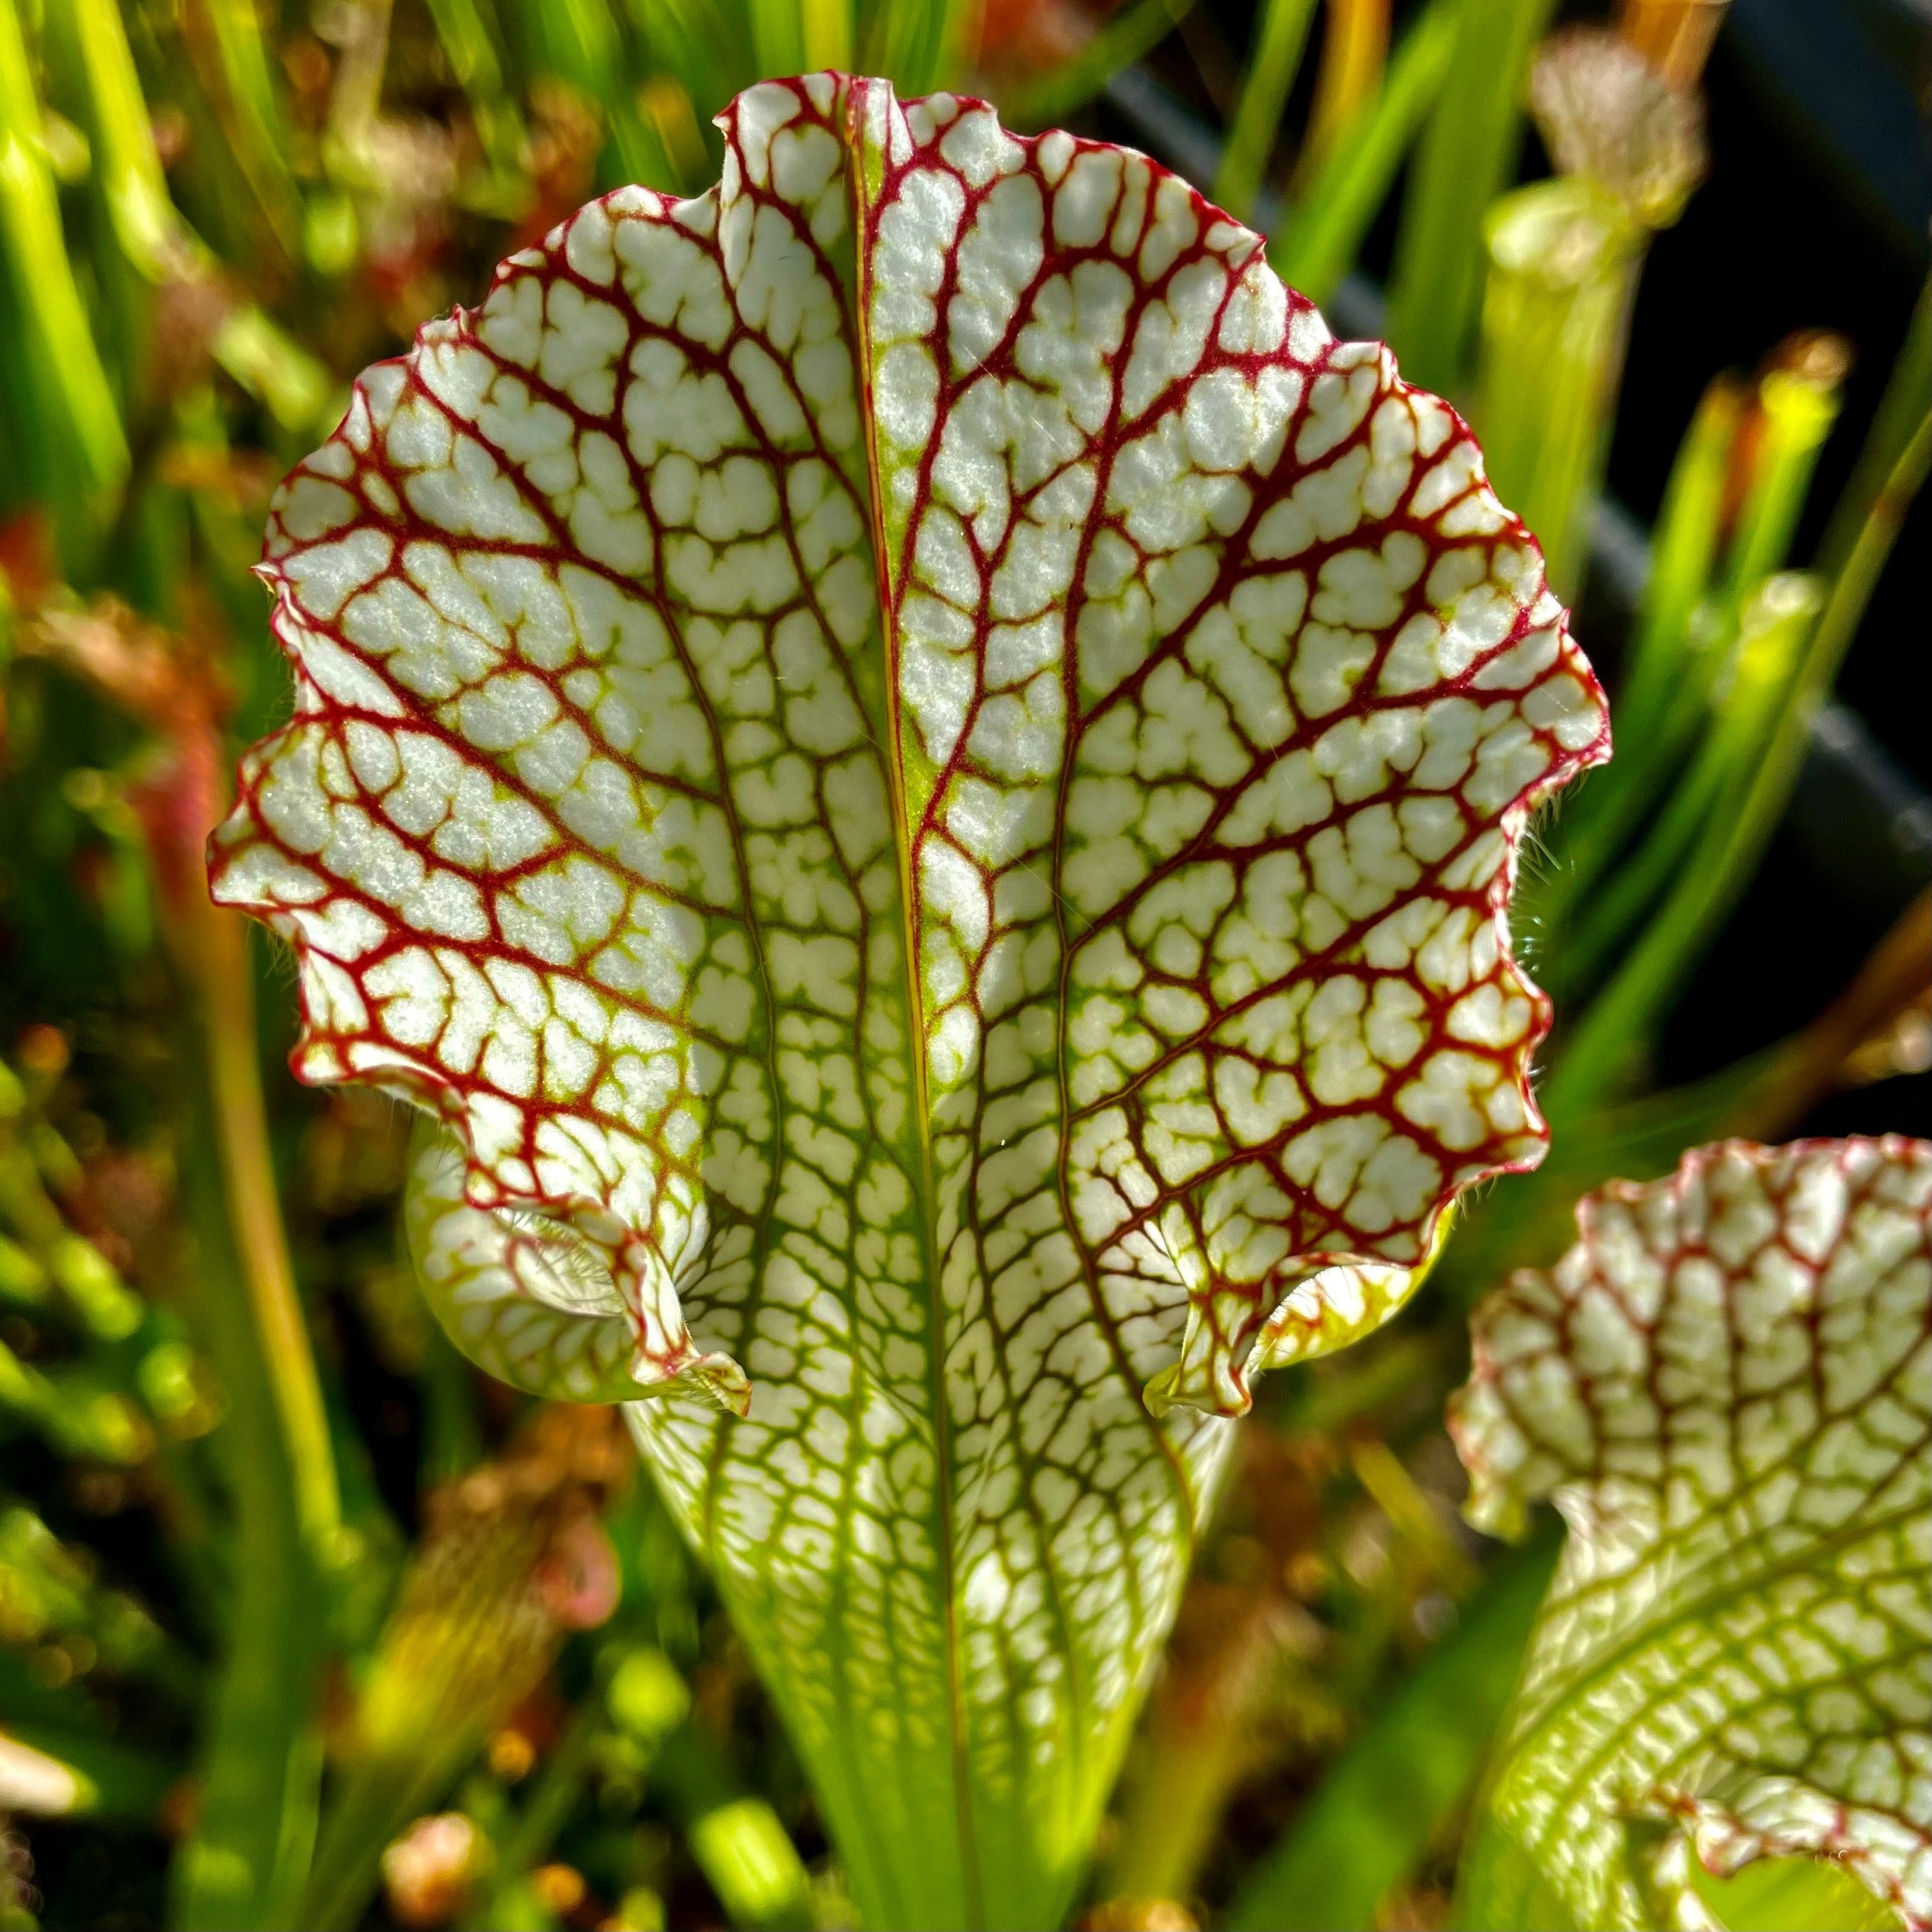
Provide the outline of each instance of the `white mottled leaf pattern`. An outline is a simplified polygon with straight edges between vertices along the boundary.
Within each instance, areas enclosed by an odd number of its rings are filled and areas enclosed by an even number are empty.
[[[662,1391],[631,1414],[658,1479],[710,1561],[800,1742],[869,1921],[1044,1924],[1072,1885],[1253,1372],[1352,1339],[1398,1305],[1457,1190],[1541,1154],[1527,1070],[1547,1011],[1509,956],[1506,912],[1517,839],[1535,802],[1608,751],[1605,709],[1523,527],[1496,503],[1468,431],[1373,344],[1342,344],[1267,268],[1258,240],[1141,156],[1058,134],[1021,141],[980,104],[823,74],[752,89],[727,111],[723,183],[690,202],[620,190],[505,263],[482,307],[426,327],[412,355],[367,373],[343,426],[277,496],[263,569],[297,679],[295,719],[245,761],[241,805],[212,847],[215,890],[290,936],[301,961],[305,1079],[368,1081],[417,1099],[455,1136],[421,1155],[411,1232],[438,1312],[492,1372],[566,1397]]]
[[[1479,1527],[1513,1529],[1531,1499],[1554,1499],[1571,1531],[1491,1780],[1486,1821],[1465,1866],[1469,1922],[1489,1927],[1569,1920],[1592,1928],[1710,1925],[1685,1860],[1723,1877],[1759,1857],[1823,1857],[1851,1872],[1915,1927],[1932,1920],[1932,1144],[1896,1139],[1700,1149],[1665,1181],[1605,1188],[1579,1206],[1579,1241],[1552,1272],[1523,1272],[1477,1311],[1475,1366],[1453,1417]]]
[[[414,1138],[405,1207],[405,1229],[419,1280],[436,1315],[464,1353],[489,1374],[529,1393],[580,1403],[620,1402],[658,1393],[631,1373],[638,1341],[634,1324],[600,1251],[567,1223],[530,1212],[480,1208],[469,1202],[464,1188],[467,1163],[457,1140],[426,1122]]]

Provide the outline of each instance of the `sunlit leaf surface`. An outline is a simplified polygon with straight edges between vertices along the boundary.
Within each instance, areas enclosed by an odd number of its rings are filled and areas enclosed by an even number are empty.
[[[1724,1876],[1759,1858],[1828,1858],[1920,1927],[1932,1906],[1932,1144],[1893,1139],[1763,1147],[1733,1143],[1688,1154],[1675,1177],[1643,1186],[1613,1185],[1581,1205],[1579,1241],[1552,1273],[1523,1273],[1478,1311],[1475,1368],[1455,1419],[1479,1525],[1510,1529],[1532,1499],[1553,1498],[1570,1525],[1567,1549],[1537,1629],[1482,1829],[1465,1868],[1470,1923],[1493,1927],[1568,1922],[1595,1928],[1710,1924],[1688,1858]]]
[[[306,1015],[298,1070],[402,1091],[443,1117],[462,1151],[423,1154],[412,1227],[434,1299],[485,1365],[555,1393],[706,1391],[632,1411],[658,1476],[710,1561],[810,1762],[861,1904],[877,1923],[1046,1923],[1071,1885],[1253,1366],[1348,1340],[1393,1307],[1456,1189],[1540,1154],[1525,1073],[1546,1012],[1507,955],[1513,843],[1534,802],[1608,750],[1603,706],[1522,526],[1497,506],[1466,430],[1373,345],[1342,345],[1264,266],[1258,241],[1143,158],[1058,134],[1020,141],[980,106],[824,76],[755,88],[727,111],[723,184],[688,203],[624,189],[504,264],[483,307],[426,326],[412,356],[367,374],[343,426],[276,498],[265,567],[298,684],[295,721],[253,753],[213,857],[217,889],[296,941]]]

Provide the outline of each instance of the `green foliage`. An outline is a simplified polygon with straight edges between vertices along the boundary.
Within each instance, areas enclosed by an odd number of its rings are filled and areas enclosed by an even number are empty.
[[[1001,93],[1003,110],[1014,125],[1024,128],[1045,127],[1075,112],[1116,75],[1148,53],[1186,15],[1194,0],[1128,0],[1091,36],[1086,46],[1063,63],[1021,80]]]
[[[232,0],[0,2],[0,1776],[18,1812],[0,1855],[0,1924],[28,1923],[22,1858],[41,1852],[44,1923],[382,1924],[412,1910],[469,1925],[850,1924],[868,1868],[827,1849],[839,1773],[814,1798],[753,1670],[776,1614],[727,1575],[724,1601],[617,1441],[559,1448],[559,1415],[487,1386],[426,1315],[398,1224],[453,1211],[450,1159],[402,1212],[405,1137],[386,1103],[299,1090],[278,1071],[296,1029],[291,974],[214,934],[193,882],[234,751],[287,716],[287,680],[251,579],[270,484],[337,421],[354,376],[600,190],[633,180],[687,194],[716,180],[723,145],[710,118],[762,75],[828,64],[994,95],[1010,126],[1069,120],[1133,61],[1195,61],[1230,124],[1225,191],[1270,227],[1272,267],[1318,300],[1340,286],[1406,166],[1390,327],[1404,366],[1470,413],[1499,485],[1575,585],[1611,428],[1641,234],[1580,276],[1546,246],[1504,247],[1539,207],[1630,190],[1603,154],[1545,139],[1559,179],[1512,190],[1547,9],[1506,0],[1439,0],[1411,12],[1390,57],[1344,73],[1339,18],[1375,39],[1376,5],[1258,7],[1250,46],[1216,48],[1219,16],[1178,0],[1133,0],[1108,13],[856,0],[402,0],[312,9]],[[1260,1390],[1164,1662],[1103,1630],[1082,1654],[1157,1677],[1151,1712],[1024,1817],[1073,1884],[1093,1836],[1097,1875],[1259,1923],[1443,1921],[1468,1799],[1521,1647],[1535,1571],[1445,1527],[1455,1485],[1438,1417],[1462,1364],[1462,1314],[1519,1266],[1554,1260],[1577,1195],[1735,1131],[1774,1138],[1875,1053],[1923,980],[1924,928],[1906,925],[1831,1014],[1681,1092],[1654,1092],[1654,1046],[1680,993],[1768,847],[1808,737],[1932,456],[1932,312],[1923,302],[1876,425],[1815,555],[1792,547],[1841,395],[1842,353],[1800,338],[1752,378],[1720,374],[1688,431],[1632,641],[1612,665],[1619,756],[1539,829],[1512,923],[1558,1012],[1538,1091],[1556,1138],[1545,1167],[1468,1199],[1421,1291],[1404,1268],[1335,1278],[1273,1326],[1252,1361],[1302,1363]],[[1653,1820],[1627,1835],[1638,1877],[1732,1927],[1893,1922],[1869,1886],[1810,1857],[1769,1856],[1717,1878]],[[551,1352],[586,1340],[487,1267],[425,1283],[463,1348],[481,1353],[473,1289],[507,1324],[491,1370],[552,1390]],[[1492,1807],[1464,1868],[1489,1919],[1557,1924],[1575,1910]],[[623,1308],[572,1227],[533,1216],[520,1233],[596,1322]],[[874,1856],[932,1876],[959,1837],[950,1818]],[[600,1374],[578,1393],[633,1393],[629,1325],[617,1315]],[[781,1675],[829,1682],[840,1660],[808,1633]],[[1132,1416],[1172,1336],[1114,1386]],[[1327,118],[1301,137],[1281,104],[1314,94]],[[1127,1781],[1096,1838],[1092,1815],[1122,1750]],[[882,1807],[904,1797],[891,1776],[847,1780]],[[1307,1359],[1401,1310],[1346,1354]]]
[[[1545,1544],[1497,1567],[1476,1598],[1462,1605],[1453,1629],[1402,1684],[1387,1707],[1370,1716],[1298,1816],[1293,1831],[1275,1846],[1233,1903],[1226,1922],[1233,1932],[1348,1932],[1373,1924],[1377,1905],[1406,1876],[1469,1793],[1521,1670],[1523,1653],[1554,1562],[1554,1547]]]
[[[109,504],[126,478],[129,460],[125,433],[67,254],[54,183],[40,138],[40,113],[15,0],[0,7],[0,152],[6,163],[0,179],[0,235],[7,260],[7,338],[19,347],[7,359],[9,386],[29,433],[19,445],[34,493],[63,509],[63,527],[85,530]]]
[[[1313,0],[1265,0],[1257,11],[1256,40],[1212,193],[1216,203],[1243,220],[1252,217],[1256,197],[1315,13]]]
[[[1520,111],[1532,56],[1551,10],[1551,0],[1462,0],[1457,13],[1457,34],[1438,104],[1417,149],[1415,184],[1404,203],[1401,234],[1390,293],[1390,339],[1414,379],[1453,395],[1465,382],[1484,291],[1482,228],[1493,200],[1512,176],[1522,129]]]
[[[1446,80],[1457,36],[1457,0],[1433,0],[1413,24],[1390,60],[1375,94],[1360,108],[1270,241],[1271,257],[1285,282],[1320,303],[1328,301],[1351,266],[1370,223],[1384,201],[1417,130],[1434,108]]]

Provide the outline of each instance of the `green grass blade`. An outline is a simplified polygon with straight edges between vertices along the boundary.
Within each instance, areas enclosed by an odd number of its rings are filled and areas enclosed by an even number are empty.
[[[1738,385],[1722,378],[1708,389],[1677,456],[1663,507],[1631,672],[1614,714],[1619,751],[1610,769],[1582,795],[1563,827],[1561,867],[1527,894],[1526,911],[1551,935],[1547,989],[1560,1000],[1586,983],[1601,947],[1568,942],[1575,908],[1595,893],[1630,836],[1696,752],[1719,685],[1734,668],[1748,604],[1783,560],[1799,508],[1837,408],[1842,360],[1811,346],[1764,377],[1749,419]],[[1754,425],[1753,477],[1725,556],[1722,519],[1746,421]],[[1653,871],[1646,887],[1627,867],[1612,908],[1598,905],[1591,915],[1597,939],[1632,915],[1633,905],[1661,883]]]
[[[1423,141],[1415,179],[1406,202],[1390,294],[1389,335],[1411,381],[1452,395],[1461,389],[1482,302],[1483,271],[1482,223],[1486,210],[1513,172],[1520,141],[1522,97],[1530,59],[1551,13],[1552,0],[1463,0],[1445,84]]]
[[[186,1180],[201,1260],[199,1282],[205,1339],[229,1404],[215,1444],[232,1488],[235,1575],[226,1609],[224,1653],[202,1742],[200,1802],[194,1828],[178,1852],[171,1876],[173,1923],[188,1932],[234,1932],[296,1923],[292,1910],[314,1841],[322,1754],[314,1706],[321,1636],[317,1583],[301,1533],[296,1485],[279,1424],[270,1364],[252,1318],[232,1242],[209,1129],[204,1122]]]
[[[1728,612],[1739,612],[1758,586],[1786,559],[1822,446],[1837,418],[1849,357],[1837,338],[1800,337],[1763,377],[1759,387],[1759,448],[1749,489],[1740,507],[1727,563],[1723,593]]]
[[[83,97],[94,166],[122,251],[152,279],[177,241],[180,221],[173,207],[153,136],[152,123],[119,10],[111,0],[70,0],[50,19],[50,40],[68,57]]]
[[[889,78],[903,96],[958,87],[969,78],[979,39],[981,0],[877,0],[867,19],[863,13],[852,30],[854,40],[864,49],[863,70]],[[846,5],[848,0],[803,0],[804,24],[809,45],[819,9]]]
[[[629,67],[619,26],[605,0],[525,0],[525,22],[540,63],[600,104],[605,116],[608,136],[600,182],[605,187],[634,182],[672,193],[686,186],[656,132],[641,115],[632,93]]]
[[[1291,199],[1301,198],[1310,180],[1332,159],[1339,142],[1359,122],[1382,85],[1389,57],[1390,0],[1331,0],[1325,9],[1322,43],[1307,125],[1301,139]]]
[[[805,70],[813,71],[827,69],[846,70],[850,68],[854,45],[854,26],[851,0],[799,0],[797,9]]]
[[[1314,12],[1314,0],[1263,0],[1254,47],[1212,191],[1212,200],[1240,220],[1249,219],[1274,149],[1284,106],[1302,59]]]
[[[428,11],[455,76],[469,103],[480,142],[493,168],[508,176],[520,176],[523,169],[524,130],[520,111],[506,84],[502,60],[494,36],[476,0],[427,0]]]
[[[52,468],[49,493],[63,509],[63,535],[71,542],[84,534],[70,521],[104,522],[129,470],[129,450],[114,392],[100,357],[67,251],[56,195],[39,139],[40,115],[15,0],[0,0],[0,250],[24,340],[0,347],[10,361],[18,352],[26,366],[20,392],[40,414],[45,456]]]
[[[238,168],[282,253],[292,261],[299,252],[300,198],[289,162],[291,142],[255,0],[191,0],[191,40],[203,39],[211,50],[222,98],[217,103]]]
[[[1000,103],[1002,118],[1015,127],[1042,127],[1070,114],[1099,93],[1113,77],[1150,53],[1191,9],[1195,0],[1128,0],[1077,55],[1026,85],[1008,91]]]
[[[748,0],[754,53],[761,73],[765,76],[786,76],[799,73],[805,65],[802,9],[797,0]]]
[[[305,352],[260,309],[249,304],[231,311],[217,332],[211,349],[215,361],[243,389],[262,402],[282,429],[308,429],[336,420],[342,407],[335,382],[323,366]]]
[[[1652,566],[1628,675],[1613,718],[1617,728],[1632,739],[1630,751],[1640,757],[1659,721],[1680,674],[1693,613],[1710,590],[1718,553],[1724,496],[1745,398],[1736,381],[1720,376],[1707,389],[1674,464],[1653,539]]]
[[[691,97],[682,84],[671,73],[655,74],[638,92],[638,110],[664,152],[671,178],[679,190],[697,192],[712,165]]]
[[[317,1573],[326,1575],[340,1558],[341,1506],[332,1439],[282,1219],[257,1048],[251,950],[204,900],[189,915],[200,931],[191,933],[184,919],[176,926],[176,954],[195,981],[189,994],[197,1011],[210,1113],[232,1237],[255,1346],[263,1363],[292,1492],[298,1530]]]
[[[1360,245],[1424,118],[1440,97],[1455,36],[1458,0],[1433,0],[1393,55],[1378,92],[1342,133],[1305,195],[1291,213],[1270,248],[1270,258],[1284,280],[1319,304],[1328,300],[1352,265]]]
[[[1574,1120],[1602,1099],[1647,1038],[1689,969],[1750,877],[1781,815],[1803,760],[1812,715],[1827,694],[1894,544],[1906,511],[1932,467],[1932,415],[1923,417],[1873,503],[1814,628],[1759,761],[1735,810],[1716,815],[1665,903],[1612,982],[1591,1005],[1544,1089],[1544,1110],[1553,1125]]]
[[[708,116],[723,108],[737,89],[753,80],[750,30],[740,6],[720,5],[719,0],[627,0],[627,15],[641,41],[645,63],[655,75],[683,88],[696,115]],[[707,156],[707,173],[716,162]]]
[[[1868,511],[1861,528],[1834,581],[1798,676],[1799,698],[1808,705],[1828,690],[1852,641],[1900,532],[1906,511],[1932,470],[1932,411],[1922,415]],[[1808,708],[1801,718],[1787,715],[1782,728],[1785,737],[1800,740],[1810,720]],[[1774,747],[1767,768],[1783,756],[1796,757],[1802,744]]]
[[[1816,580],[1799,573],[1783,573],[1766,581],[1745,616],[1733,683],[1706,738],[1636,851],[1586,899],[1562,944],[1563,980],[1570,984],[1587,983],[1643,918],[1687,860],[1705,827],[1732,805],[1763,756],[1780,700],[1824,601]]]
[[[1885,392],[1857,463],[1836,508],[1818,552],[1814,568],[1834,582],[1841,576],[1897,462],[1932,405],[1932,279],[1921,290]]]
[[[1555,1565],[1558,1539],[1552,1535],[1506,1560],[1464,1609],[1455,1629],[1420,1664],[1381,1711],[1370,1718],[1300,1814],[1290,1832],[1267,1854],[1234,1901],[1224,1922],[1232,1932],[1347,1932],[1373,1925],[1376,1903],[1414,1868],[1434,1833],[1473,1786],[1493,1734],[1516,1684],[1530,1631]]]
[[[180,214],[173,203],[153,138],[151,121],[121,15],[113,0],[71,0],[56,14],[55,46],[67,57],[83,105],[100,186],[121,253],[139,275],[154,284],[210,276],[219,272],[214,258]],[[292,430],[313,428],[331,412],[334,386],[327,371],[258,307],[239,303],[227,312],[212,343],[214,359],[244,390],[265,403],[280,426]]]
[[[981,36],[983,0],[940,0],[933,43],[935,59],[929,76],[920,77],[922,92],[941,87],[956,88],[972,77]]]

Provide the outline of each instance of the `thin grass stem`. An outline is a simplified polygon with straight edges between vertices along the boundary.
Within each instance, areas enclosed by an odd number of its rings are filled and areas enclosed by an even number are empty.
[[[1301,61],[1314,13],[1314,0],[1265,0],[1257,26],[1253,52],[1245,75],[1235,114],[1212,189],[1213,200],[1241,220],[1250,218],[1275,146],[1283,112]]]

